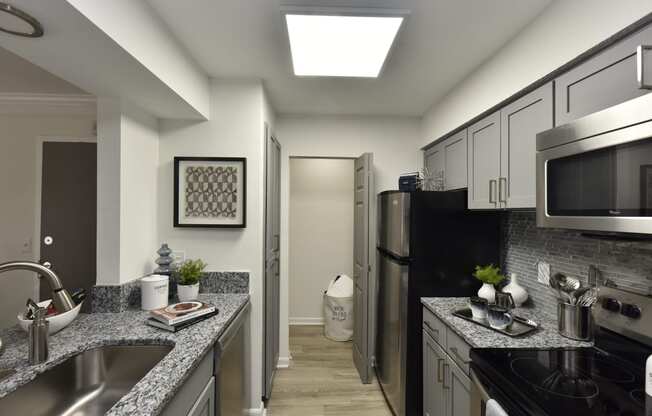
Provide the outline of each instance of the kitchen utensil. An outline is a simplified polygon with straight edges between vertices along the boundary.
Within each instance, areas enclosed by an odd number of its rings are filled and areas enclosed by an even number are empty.
[[[591,288],[584,293],[576,300],[576,305],[590,307],[597,302],[598,298],[599,289],[595,288]]]
[[[560,302],[558,305],[558,330],[561,335],[568,338],[581,341],[590,341],[593,337],[593,317],[591,307],[578,305],[574,305]]]
[[[510,293],[496,292],[495,297],[495,304],[500,307],[508,310],[508,311],[514,308],[515,308],[515,303],[511,294]]]
[[[550,278],[549,282],[552,289],[556,292],[558,299],[562,301],[566,301],[571,302],[570,296],[566,292],[562,292],[561,287],[562,281],[566,278],[563,274],[559,273],[554,273]]]
[[[578,304],[578,300],[580,299],[582,295],[591,289],[590,287],[582,287],[582,286],[575,290],[571,293],[571,304],[577,305]]]

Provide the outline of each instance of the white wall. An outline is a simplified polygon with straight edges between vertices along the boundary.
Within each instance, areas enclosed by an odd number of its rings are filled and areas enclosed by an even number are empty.
[[[323,292],[333,277],[340,274],[353,275],[354,159],[330,159],[294,158],[290,160],[289,243],[289,319],[289,324],[323,324]]]
[[[652,11],[652,3],[648,0],[556,0],[533,22],[503,48],[456,87],[443,99],[435,104],[424,116],[422,127],[422,139],[420,145],[424,146],[446,134],[507,98],[533,82],[541,78]]]
[[[289,239],[289,156],[348,157],[357,157],[366,152],[373,152],[374,156],[376,192],[398,188],[398,177],[401,173],[415,171],[422,166],[422,155],[418,149],[420,140],[419,131],[419,119],[398,117],[341,117],[295,116],[293,117],[278,117],[276,131],[282,147],[281,232],[281,287],[280,358],[282,362],[289,358],[288,309],[289,274]]]
[[[89,138],[94,136],[93,127],[95,116],[87,116],[7,115],[0,114],[0,193],[1,197],[0,210],[0,263],[8,261],[22,259],[35,260],[33,249],[38,242],[33,241],[36,210],[36,145],[38,136],[47,136],[79,138]],[[35,296],[35,277],[33,273],[17,271],[0,275],[0,329],[14,325],[16,314],[23,309],[27,298]]]
[[[209,264],[206,270],[245,270],[250,272],[250,290],[252,307],[250,331],[247,344],[249,388],[251,394],[249,399],[252,408],[260,408],[262,370],[262,322],[263,222],[263,124],[265,118],[273,124],[273,115],[270,109],[265,109],[265,99],[262,84],[258,82],[226,82],[214,81],[211,87],[211,110],[209,122],[190,122],[167,120],[160,122],[158,227],[160,240],[168,243],[173,250],[184,251],[187,258],[200,258]],[[243,157],[247,158],[247,227],[243,229],[182,229],[173,227],[173,160],[174,156]]]
[[[141,277],[151,272],[155,266],[156,251],[160,245],[158,225],[158,167],[159,147],[158,120],[141,109],[117,100],[100,98],[98,102],[98,234],[97,257],[97,283],[104,285],[118,285]]]

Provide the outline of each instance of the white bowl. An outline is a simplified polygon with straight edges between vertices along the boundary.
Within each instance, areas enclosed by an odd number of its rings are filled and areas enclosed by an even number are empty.
[[[51,335],[56,333],[68,326],[79,314],[83,301],[77,305],[72,310],[52,316],[45,317],[49,324],[49,334]],[[17,317],[20,327],[27,332],[28,328],[32,321],[24,318],[23,313],[19,313]],[[39,307],[46,307],[53,301],[49,300],[36,303]]]

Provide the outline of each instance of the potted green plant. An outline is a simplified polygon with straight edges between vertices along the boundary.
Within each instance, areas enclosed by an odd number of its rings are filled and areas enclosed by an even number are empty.
[[[196,300],[198,298],[199,288],[199,281],[206,266],[206,264],[200,258],[195,260],[187,260],[181,264],[177,271],[178,275],[178,279],[177,290],[180,302]]]
[[[484,266],[476,266],[473,276],[484,284],[482,286],[478,292],[478,296],[485,299],[490,303],[495,303],[495,285],[505,279],[505,276],[500,273],[500,269],[492,264]]]

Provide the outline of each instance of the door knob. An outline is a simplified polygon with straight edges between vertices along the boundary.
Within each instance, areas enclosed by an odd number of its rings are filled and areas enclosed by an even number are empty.
[[[49,246],[53,244],[54,240],[52,236],[48,236],[44,237],[43,241],[46,246]]]

